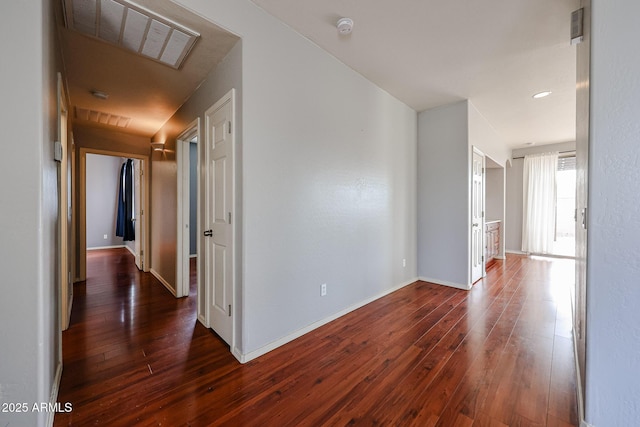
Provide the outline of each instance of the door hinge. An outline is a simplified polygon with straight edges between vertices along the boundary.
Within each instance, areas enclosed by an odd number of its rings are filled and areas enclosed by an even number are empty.
[[[228,316],[231,317],[231,313],[232,313],[231,309],[231,305],[229,303],[228,308]]]
[[[577,330],[578,334],[578,339],[582,339],[582,320],[578,320]]]
[[[232,133],[231,129],[232,123],[230,120],[228,123],[228,133],[230,134]]]
[[[140,252],[140,256],[143,256],[144,255],[144,251],[142,249]]]
[[[232,220],[231,217],[231,212],[228,212],[228,224],[230,225]]]
[[[144,215],[144,211],[142,208],[140,214],[141,216]]]

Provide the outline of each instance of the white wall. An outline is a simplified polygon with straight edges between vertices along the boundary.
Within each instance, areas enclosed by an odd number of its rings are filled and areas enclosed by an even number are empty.
[[[513,150],[511,165],[506,167],[506,205],[505,238],[506,250],[510,252],[520,253],[522,248],[523,195],[523,167],[524,161],[522,157],[528,154],[532,154],[556,151],[560,152],[571,151],[575,151],[576,145],[574,140],[569,142],[542,145]]]
[[[640,302],[640,258],[637,253],[640,243],[640,196],[638,190],[640,179],[640,103],[640,87],[638,77],[640,73],[640,58],[637,54],[637,18],[640,14],[640,3],[634,0],[622,0],[615,2],[593,0],[591,75],[591,126],[590,149],[587,279],[587,291],[586,420],[595,427],[619,427],[640,425],[640,324],[637,307]]]
[[[506,169],[506,207],[505,230],[505,249],[509,252],[521,253],[522,245],[523,192],[523,159],[513,159],[510,166],[508,165]]]
[[[468,101],[461,102],[421,112],[418,119],[418,275],[425,280],[467,289],[470,283],[470,261],[469,257],[470,237],[470,212],[469,203],[470,173],[470,153],[468,131]]]
[[[487,168],[485,175],[485,221],[490,220],[501,220],[500,229],[500,244],[498,257],[505,257],[505,241],[506,195],[506,175],[505,168]]]
[[[418,274],[421,279],[469,290],[471,284],[470,265],[471,171],[471,154],[474,146],[502,167],[509,156],[501,138],[470,101],[466,100],[457,103],[421,112],[418,119]],[[503,219],[504,215],[499,213],[504,207],[504,183],[492,188],[490,203],[500,203],[492,207],[496,217],[491,219]]]
[[[0,198],[4,201],[0,210],[0,267],[3,277],[0,283],[3,295],[0,302],[0,402],[49,402],[55,383],[56,372],[59,367],[59,315],[57,305],[58,284],[56,278],[57,166],[53,159],[53,142],[57,137],[55,39],[49,1],[39,1],[3,3],[0,7],[5,21],[0,29],[0,49],[7,60],[0,66],[0,78],[3,83],[3,113],[0,119],[3,137],[6,142],[0,161]],[[0,412],[0,425],[25,426],[42,426],[46,424],[49,413],[14,413]],[[20,34],[20,43],[15,42],[15,34]]]
[[[121,167],[125,159],[118,157],[93,154],[87,154],[86,159],[86,236],[88,249],[97,247],[124,246],[123,238],[115,235],[120,173]],[[107,239],[102,238],[107,234]]]
[[[485,173],[485,220],[502,220],[504,216],[504,208],[505,204],[504,195],[504,175],[505,173],[503,168],[486,168]]]
[[[478,148],[500,166],[504,166],[510,157],[510,152],[504,140],[482,115],[472,103],[471,101],[467,101],[468,107],[468,126],[469,144]]]
[[[244,279],[243,286],[244,321],[238,341],[241,353],[257,355],[275,341],[289,339],[299,330],[416,278],[415,234],[416,214],[416,113],[412,110],[247,0],[182,0],[184,4],[202,15],[240,35],[243,43],[243,153],[242,158]],[[321,283],[328,283],[328,296],[320,298]]]

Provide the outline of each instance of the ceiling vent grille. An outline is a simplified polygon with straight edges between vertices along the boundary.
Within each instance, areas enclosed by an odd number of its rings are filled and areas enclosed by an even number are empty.
[[[133,3],[123,0],[63,0],[65,23],[66,27],[126,49],[174,68],[179,69],[199,37],[199,34]]]
[[[77,119],[94,122],[117,127],[126,128],[130,124],[131,118],[112,114],[83,108],[75,107],[75,115]]]

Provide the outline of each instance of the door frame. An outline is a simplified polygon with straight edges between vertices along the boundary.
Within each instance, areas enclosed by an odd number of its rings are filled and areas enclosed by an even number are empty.
[[[573,299],[573,326],[572,330],[576,368],[577,395],[579,420],[584,423],[586,400],[586,370],[589,362],[587,358],[587,331],[589,327],[587,313],[587,304],[589,296],[587,289],[587,259],[589,244],[589,233],[588,229],[589,187],[590,143],[592,135],[590,127],[590,110],[591,100],[590,77],[592,0],[581,0],[581,6],[584,10],[583,15],[583,41],[577,45],[576,57],[576,216],[575,285]]]
[[[486,272],[484,256],[485,240],[485,188],[486,180],[485,171],[486,155],[480,149],[473,145],[471,154],[470,175],[471,196],[470,203],[470,220],[469,224],[470,234],[470,248],[469,259],[470,263],[469,268],[470,285],[486,276]],[[480,247],[482,260],[480,277],[474,280],[473,271],[473,203],[475,195],[473,181],[473,155],[476,154],[482,157],[482,187],[481,191],[482,203],[480,221]]]
[[[60,146],[60,155],[58,172],[58,202],[59,206],[58,213],[58,267],[59,295],[60,327],[61,331],[68,329],[70,320],[73,298],[73,282],[71,264],[73,257],[73,246],[69,236],[69,230],[74,228],[69,220],[69,198],[73,198],[68,189],[70,165],[69,158],[69,124],[68,103],[64,84],[61,73],[57,73],[57,109],[58,121],[57,140]]]
[[[200,180],[200,117],[189,124],[185,130],[177,137],[176,146],[177,181],[177,237],[176,260],[176,297],[189,296],[190,286],[190,233],[191,227],[196,226],[197,244],[197,254],[201,254],[201,242],[200,235],[201,229],[200,208],[201,204],[200,187],[197,192],[196,212],[197,216],[196,224],[190,224],[190,170],[192,166],[190,162],[190,143],[197,136],[197,159],[196,163],[198,184]],[[197,295],[203,293],[201,287],[200,256],[196,257],[197,280]],[[204,316],[201,312],[200,304],[198,304],[197,314],[199,319]]]
[[[142,270],[144,263],[142,259],[141,240],[141,221],[139,220],[142,210],[140,206],[140,202],[142,199],[142,185],[141,162],[139,159],[133,159],[132,165],[135,176],[133,177],[134,183],[134,216],[135,220],[134,227],[134,234],[136,237],[134,243],[134,248],[135,264],[138,269]]]
[[[142,271],[149,272],[150,264],[149,241],[148,237],[150,232],[149,209],[150,182],[148,170],[149,170],[149,156],[137,154],[97,149],[86,147],[80,147],[78,155],[79,169],[79,185],[78,222],[79,240],[78,244],[79,260],[79,281],[86,280],[86,189],[86,154],[95,154],[136,159],[140,160],[140,171],[142,175],[140,200],[142,200],[141,213],[140,217],[135,220],[141,221],[140,228],[141,232],[140,239],[140,247],[143,266]]]

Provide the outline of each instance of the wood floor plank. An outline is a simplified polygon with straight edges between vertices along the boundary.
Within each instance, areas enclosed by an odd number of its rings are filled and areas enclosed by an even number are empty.
[[[505,261],[496,261],[470,292],[418,281],[311,332],[245,365],[237,362],[222,339],[196,321],[195,258],[192,262],[190,297],[175,299],[153,276],[137,271],[127,250],[101,250],[88,253],[86,282],[74,285],[75,298],[70,328],[63,333],[63,372],[58,401],[73,403],[73,412],[56,414],[55,425],[164,426],[297,426],[396,425],[483,427],[528,426],[577,426],[574,373],[567,277],[558,277],[558,271],[571,271],[570,262],[511,256]]]

